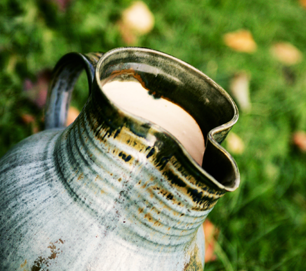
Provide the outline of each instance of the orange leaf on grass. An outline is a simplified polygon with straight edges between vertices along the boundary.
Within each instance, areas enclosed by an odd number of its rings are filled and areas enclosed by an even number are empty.
[[[227,136],[226,140],[227,146],[228,151],[234,154],[238,154],[238,155],[243,153],[245,148],[244,142],[243,141],[239,136],[232,132]]]
[[[149,9],[146,4],[140,1],[134,3],[122,12],[121,20],[118,22],[119,28],[122,38],[127,44],[131,45],[136,43],[139,36],[144,35],[148,33],[153,29],[154,25],[154,17],[152,13]]]
[[[35,122],[35,117],[33,115],[29,114],[23,114],[21,115],[22,121],[26,124],[27,124]]]
[[[298,131],[300,132],[295,132],[293,135],[293,144],[299,148],[302,152],[306,152],[306,133],[302,131]]]
[[[67,118],[66,122],[66,126],[68,126],[72,123],[74,122],[74,121],[78,116],[80,112],[79,111],[77,108],[70,106],[68,110]]]
[[[215,245],[216,239],[218,235],[219,231],[207,218],[203,224],[203,228],[205,236],[205,263],[208,262],[216,260],[216,256],[214,253],[215,249]]]
[[[306,0],[299,0],[301,6],[306,9]]]
[[[250,77],[247,72],[243,71],[240,72],[235,74],[233,78],[231,79],[230,84],[230,90],[236,100],[242,111],[247,112],[251,111],[251,106],[249,90],[249,85]]]
[[[303,57],[302,53],[294,46],[291,44],[287,42],[278,42],[280,43],[276,43],[272,46],[270,51],[273,56],[279,61],[285,64],[289,65],[293,65],[301,62]]]
[[[240,52],[252,53],[256,51],[257,47],[257,45],[254,40],[250,31],[241,29],[235,32],[227,33],[223,36],[223,39],[226,45],[232,49],[237,51]]]

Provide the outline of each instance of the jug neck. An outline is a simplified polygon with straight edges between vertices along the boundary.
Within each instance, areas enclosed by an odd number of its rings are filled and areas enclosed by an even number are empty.
[[[70,194],[86,212],[90,212],[94,218],[98,220],[105,234],[115,233],[127,241],[156,249],[157,247],[170,251],[175,251],[186,248],[195,238],[197,231],[217,201],[225,192],[210,184],[209,179],[199,171],[198,166],[186,156],[186,152],[168,135],[159,131],[156,127],[136,118],[128,117],[107,104],[101,92],[94,91],[76,121],[62,133],[56,144],[56,161],[66,187]]]

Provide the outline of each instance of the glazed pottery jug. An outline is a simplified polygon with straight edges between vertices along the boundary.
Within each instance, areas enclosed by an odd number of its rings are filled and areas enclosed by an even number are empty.
[[[229,191],[233,191],[239,186],[239,174],[236,162],[220,144],[239,117],[236,105],[224,90],[204,74],[186,63],[164,53],[142,48],[118,48],[104,54],[98,53],[83,54],[73,53],[65,55],[55,67],[49,90],[45,119],[46,130],[23,140],[0,159],[0,270],[132,270],[204,270],[204,237],[202,223],[219,198]],[[174,105],[193,119],[204,139],[200,145],[193,138],[196,133],[182,122],[173,132],[153,121],[120,106],[120,102],[110,99],[112,90],[107,90],[107,85],[114,82],[119,84],[132,82],[141,86],[144,95],[152,100],[153,106],[142,105],[141,100],[130,106],[131,110],[139,106],[157,114],[163,112],[154,105],[159,101]],[[82,111],[73,124],[65,128],[66,117],[73,87],[80,73],[85,68],[89,84],[89,97]],[[136,96],[122,85],[121,95],[126,94],[121,102]],[[182,115],[176,113],[168,123],[180,123]],[[166,120],[169,113],[162,113],[158,120]],[[175,133],[183,135],[181,140]]]

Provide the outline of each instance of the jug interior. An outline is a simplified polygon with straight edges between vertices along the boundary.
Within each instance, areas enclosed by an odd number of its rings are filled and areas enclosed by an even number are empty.
[[[192,116],[181,107],[161,97],[159,98],[155,98],[149,94],[148,90],[144,88],[138,80],[131,76],[128,78],[127,73],[124,77],[120,76],[115,77],[112,81],[108,81],[103,87],[103,92],[107,97],[110,100],[121,109],[150,121],[158,125],[163,128],[177,139],[196,162],[201,166],[205,147],[203,135],[199,126]]]

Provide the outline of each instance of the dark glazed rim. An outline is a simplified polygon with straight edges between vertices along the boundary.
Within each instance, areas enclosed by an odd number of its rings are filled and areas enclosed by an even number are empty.
[[[206,147],[204,154],[204,159],[203,164],[205,161],[205,155],[209,148],[209,153],[218,153],[217,157],[221,155],[223,160],[225,159],[228,167],[229,165],[233,173],[234,179],[231,186],[227,186],[217,181],[217,179],[212,175],[218,175],[217,171],[216,174],[208,172],[208,170],[203,168],[195,162],[195,161],[176,138],[160,126],[156,125],[155,129],[162,133],[165,133],[176,142],[184,154],[190,161],[195,168],[221,190],[226,191],[233,191],[237,189],[240,183],[240,176],[238,167],[232,156],[220,145],[232,127],[237,121],[239,116],[238,109],[236,105],[228,93],[221,87],[206,75],[202,72],[185,62],[170,55],[154,50],[145,48],[133,47],[124,47],[122,48],[117,48],[109,51],[100,58],[95,69],[95,75],[96,81],[101,92],[103,92],[103,86],[100,79],[101,74],[100,73],[101,66],[108,57],[121,52],[123,53],[128,52],[134,53],[140,52],[149,54],[159,56],[172,61],[178,64],[188,71],[195,73],[215,90],[220,93],[220,96],[223,96],[232,107],[233,115],[229,121],[216,126],[205,135],[204,134]],[[126,116],[139,119],[139,117],[120,108]],[[119,109],[112,101],[108,100],[115,109]],[[209,161],[208,164],[212,165],[215,161]]]

